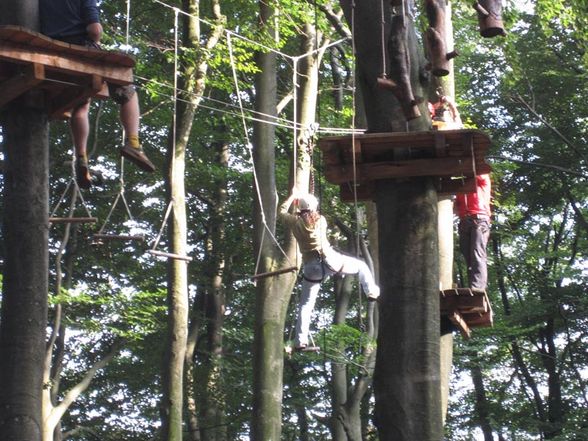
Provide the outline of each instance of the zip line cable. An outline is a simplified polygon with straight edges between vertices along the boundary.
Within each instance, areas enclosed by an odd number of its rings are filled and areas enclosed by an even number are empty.
[[[251,116],[245,116],[250,121],[261,122],[290,130],[294,127],[291,120],[286,119],[267,114],[251,109],[243,108],[244,112],[257,115],[278,121],[274,122]],[[351,134],[353,129],[330,127],[318,127],[317,132],[325,134],[342,135]],[[202,104],[199,104],[199,107],[209,110],[241,118],[240,113],[237,113]],[[173,86],[168,84],[137,75],[135,75],[135,78],[144,82],[149,83],[168,88],[173,89]],[[201,98],[212,102],[239,109],[238,105],[209,97],[203,96]],[[173,96],[157,91],[152,92],[159,96],[165,97],[173,101]],[[190,95],[190,93],[183,89],[177,89],[185,95]],[[187,99],[178,98],[178,102],[189,103]],[[365,129],[356,129],[356,133],[365,133]],[[303,128],[300,124],[298,127]],[[49,79],[48,81],[53,81]]]

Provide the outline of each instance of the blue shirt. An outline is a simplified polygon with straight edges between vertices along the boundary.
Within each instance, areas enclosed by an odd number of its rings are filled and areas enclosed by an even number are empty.
[[[80,36],[87,35],[86,26],[90,24],[99,22],[99,11],[97,5],[96,0],[39,0],[41,32],[49,37],[57,39],[61,39],[65,37]]]

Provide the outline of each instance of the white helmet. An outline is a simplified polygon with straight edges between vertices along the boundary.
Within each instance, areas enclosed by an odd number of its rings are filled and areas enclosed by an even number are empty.
[[[312,211],[316,211],[318,207],[318,201],[316,197],[310,194],[304,194],[298,198],[298,209],[301,211],[307,210]]]

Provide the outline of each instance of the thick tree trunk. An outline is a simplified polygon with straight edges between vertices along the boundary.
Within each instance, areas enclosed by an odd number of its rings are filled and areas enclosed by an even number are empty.
[[[431,179],[425,178],[413,179],[401,181],[382,181],[377,184],[376,197],[380,248],[379,253],[380,279],[382,292],[380,304],[380,324],[374,384],[376,404],[376,423],[382,441],[439,441],[442,437],[442,423],[440,365],[439,277],[437,195]],[[361,87],[365,101],[368,129],[372,132],[423,130],[428,127],[428,119],[420,117],[406,123],[408,101],[401,103],[393,99],[393,94],[375,87],[382,64],[382,45],[379,28],[372,25],[380,22],[381,7],[384,7],[386,53],[401,53],[405,49],[409,58],[410,82],[414,96],[424,96],[420,84],[424,63],[418,52],[414,28],[408,13],[414,5],[412,0],[404,1],[404,7],[393,11],[389,3],[373,0],[357,3],[341,0],[348,21],[355,19],[358,83]],[[406,28],[406,40],[402,43],[398,38],[404,32],[391,32],[392,25]],[[381,244],[395,244],[385,249]],[[421,107],[421,116],[427,112]],[[403,18],[394,14],[403,13]]]
[[[188,290],[187,261],[178,259],[168,259],[168,285],[167,289],[168,319],[167,341],[162,378],[162,400],[161,404],[162,424],[161,436],[163,441],[181,441],[183,432],[183,410],[184,404],[183,393],[184,367],[185,355],[188,339]],[[182,256],[187,254],[187,226],[185,196],[185,153],[198,101],[193,95],[187,102],[178,101],[176,111],[175,127],[172,127],[168,149],[169,168],[166,175],[166,183],[168,194],[168,204],[172,203],[172,209],[168,224],[169,251],[173,254]],[[189,45],[199,38],[198,20],[182,15],[185,32],[184,44]],[[182,66],[182,82],[189,91],[194,91],[194,70],[192,66]],[[186,1],[183,6],[191,11],[198,10],[198,1]]]
[[[253,441],[279,441],[281,437],[281,428],[283,388],[283,332],[287,308],[295,278],[294,273],[287,273],[279,276],[264,278],[257,281],[254,337],[253,382],[253,413],[251,434]],[[260,255],[258,273],[275,270],[289,263],[282,259],[276,246],[265,230],[275,233],[276,215],[275,148],[275,129],[273,125],[261,122],[254,125],[253,159],[257,180],[254,184],[255,205],[254,203],[255,255]],[[272,121],[277,113],[276,55],[271,52],[257,54],[257,63],[260,71],[255,80],[255,109],[262,115],[268,115],[268,121]],[[267,2],[259,2],[260,14],[260,29],[273,38],[276,32],[273,27],[275,15],[273,8]],[[284,249],[291,262],[295,261],[295,246],[291,240]]]
[[[167,441],[181,440],[183,431],[184,387],[184,365],[188,341],[188,290],[187,261],[171,258],[168,262],[168,342],[164,370],[162,377],[162,438]],[[178,99],[176,125],[170,138],[169,157],[169,169],[166,178],[169,200],[173,207],[168,226],[168,235],[171,254],[183,256],[187,254],[187,226],[185,196],[185,155],[196,110],[203,94],[208,68],[208,60],[204,57],[195,64],[189,61],[181,65],[181,81],[180,90],[185,91],[185,95]],[[199,48],[201,44],[200,23],[198,19],[200,8],[200,0],[182,0],[182,7],[190,15],[182,15],[183,33],[182,46],[190,48]],[[205,45],[207,49],[213,48],[222,34],[224,20],[221,16],[218,1],[212,1],[212,10],[218,25],[213,27]]]
[[[3,232],[5,253],[0,336],[0,411],[0,441],[25,440],[41,440],[41,418],[42,386],[47,318],[48,262],[48,134],[47,116],[39,110],[12,105],[2,114],[3,146],[5,168],[4,177]]]
[[[382,441],[439,441],[442,433],[440,369],[438,270],[437,227],[437,199],[435,190],[428,179],[414,179],[408,182],[385,181],[378,184],[377,196],[380,243],[395,244],[390,248],[380,248],[380,256],[382,297],[380,304],[381,317],[374,383],[376,402],[376,423]]]
[[[0,122],[2,128],[4,163],[3,239],[4,257],[0,332],[0,441],[40,441],[42,430],[42,386],[47,315],[48,269],[48,122],[45,112],[36,106],[42,104],[38,95],[32,93],[0,111]],[[0,24],[20,25],[36,30],[38,25],[38,2],[34,0],[0,0]]]

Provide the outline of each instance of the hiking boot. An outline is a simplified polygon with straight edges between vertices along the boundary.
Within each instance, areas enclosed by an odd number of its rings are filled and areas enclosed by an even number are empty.
[[[76,159],[75,172],[77,185],[82,189],[89,189],[92,185],[92,177],[88,165],[87,159],[80,157]]]
[[[156,169],[154,165],[147,157],[140,146],[138,147],[133,147],[126,143],[120,150],[120,154],[141,169],[147,172],[154,172]]]

